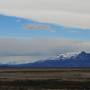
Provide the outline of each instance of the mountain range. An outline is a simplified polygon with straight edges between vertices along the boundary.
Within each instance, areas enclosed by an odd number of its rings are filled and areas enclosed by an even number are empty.
[[[90,67],[90,53],[83,52],[79,53],[79,54],[68,57],[63,57],[65,56],[61,55],[57,58],[50,59],[39,61],[33,63],[21,64],[14,64],[16,65],[12,64],[14,65],[6,64],[1,64],[0,67],[10,67],[25,68],[58,68],[73,67]]]

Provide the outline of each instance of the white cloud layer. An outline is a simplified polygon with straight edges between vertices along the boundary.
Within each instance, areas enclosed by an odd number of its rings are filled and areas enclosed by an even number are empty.
[[[4,14],[9,15],[18,16],[26,18],[28,18],[38,21],[44,22],[48,22],[58,24],[62,24],[68,26],[77,27],[90,28],[90,0],[0,0],[0,14]]]

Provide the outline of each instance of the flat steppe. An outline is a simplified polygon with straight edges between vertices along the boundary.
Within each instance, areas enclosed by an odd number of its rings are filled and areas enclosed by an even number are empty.
[[[90,90],[90,68],[0,68],[0,90]]]
[[[90,80],[90,69],[88,68],[36,68],[38,69],[34,68],[0,68],[0,80],[19,80],[23,79],[28,80],[32,80],[36,79],[36,80],[40,79],[39,80],[48,79],[52,79],[67,80],[72,80],[70,81],[75,80],[77,81],[78,80],[84,81],[82,80]]]

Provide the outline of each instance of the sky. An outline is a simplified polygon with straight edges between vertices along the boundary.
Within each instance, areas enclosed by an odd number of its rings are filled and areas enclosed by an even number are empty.
[[[39,60],[43,60],[49,58],[55,57],[59,54],[62,53],[66,54],[67,53],[74,53],[83,51],[90,52],[90,7],[89,2],[90,4],[90,0],[44,0],[0,0],[0,63],[24,63],[33,62]]]

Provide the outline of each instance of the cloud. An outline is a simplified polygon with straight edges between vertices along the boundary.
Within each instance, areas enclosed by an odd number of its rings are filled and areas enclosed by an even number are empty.
[[[35,25],[27,24],[29,25],[25,25],[24,27],[29,30],[45,30],[49,29],[48,26],[44,25]]]
[[[2,0],[4,1],[0,1],[0,13],[3,14],[9,15],[22,17],[27,18],[33,19],[33,20],[42,22],[46,22],[58,24],[62,24],[67,26],[76,27],[90,28],[90,4],[89,6],[90,0],[72,0],[74,1],[70,0],[36,0],[38,1],[34,0],[22,0],[24,1],[20,0]]]
[[[85,41],[76,41],[63,38],[58,37],[60,38],[51,37],[43,38],[35,37],[37,38],[19,38],[21,39],[17,38],[19,39],[15,38],[0,38],[0,51],[3,52],[1,51],[5,52],[3,51],[8,52],[14,52],[11,54],[15,53],[19,54],[19,51],[23,56],[26,52],[26,54],[30,53],[32,55],[33,52],[36,56],[37,54],[40,55],[43,51],[44,53],[51,52],[53,50],[57,49],[61,49],[61,48],[65,49],[69,52],[71,49],[71,48],[75,51],[79,50],[83,50],[88,51],[86,50],[90,51],[90,42],[88,41],[89,42]],[[66,52],[65,50],[64,53]]]
[[[39,57],[37,57],[33,56],[35,57],[31,56],[0,56],[0,63],[5,64],[9,63],[10,64],[15,64],[28,63],[38,61],[36,60],[41,60],[42,58],[45,59],[48,57],[45,58],[41,56]],[[32,59],[33,59],[33,60],[32,61]]]
[[[33,31],[37,30],[41,30],[44,31],[45,30],[49,32],[56,32],[56,30],[52,30],[54,29],[50,27],[52,26],[50,26],[46,24],[46,25],[42,23],[43,24],[39,23],[40,24],[27,24],[22,27],[26,30],[35,30]]]

